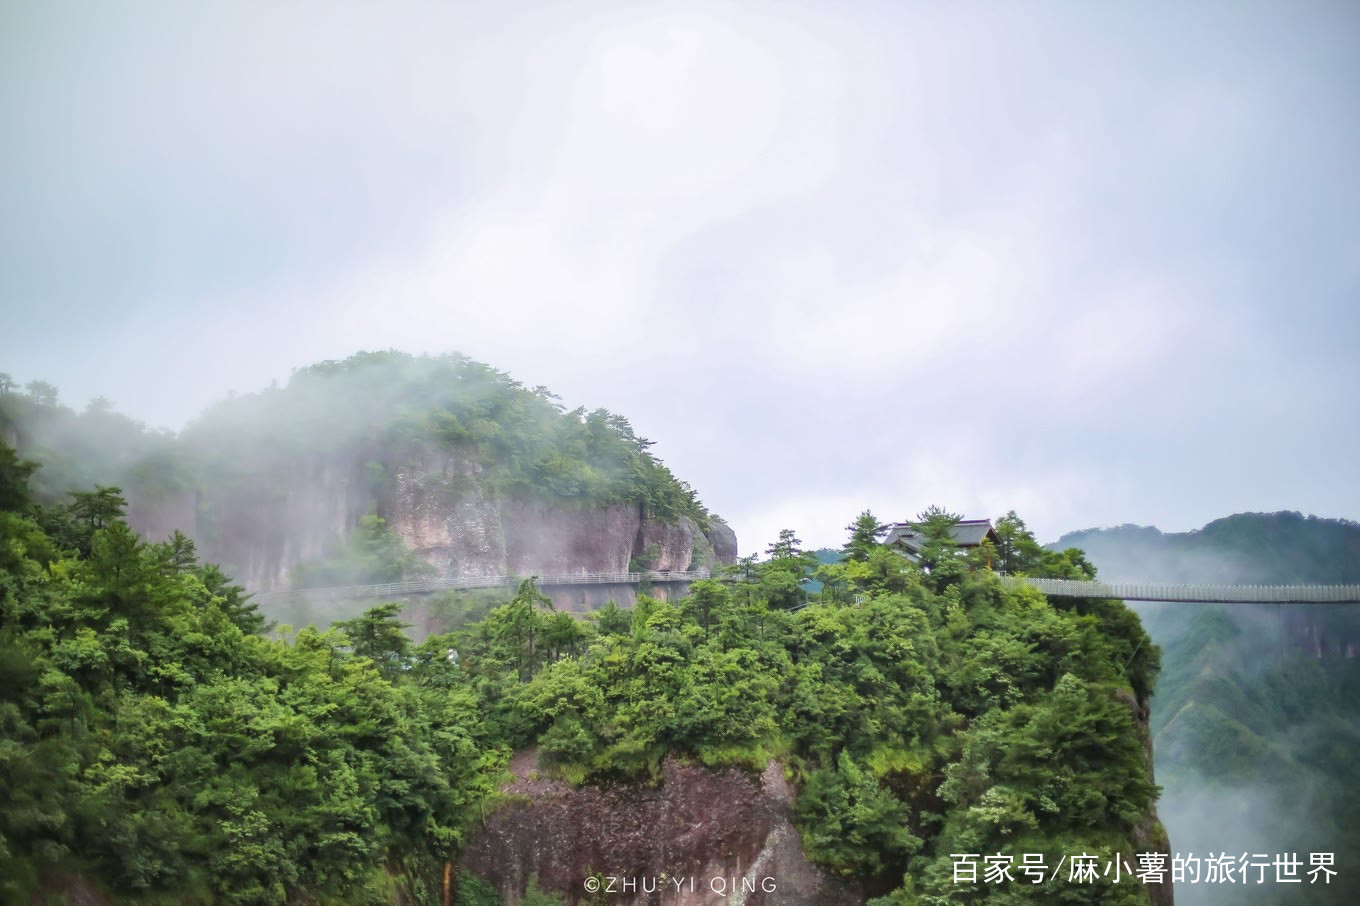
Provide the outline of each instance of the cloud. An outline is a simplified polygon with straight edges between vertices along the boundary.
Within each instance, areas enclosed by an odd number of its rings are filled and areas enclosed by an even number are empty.
[[[1360,121],[1346,87],[1360,79],[1353,15],[1340,8],[1282,20],[1264,8],[1230,18],[1186,11],[1173,32],[1154,11],[1054,7],[1044,15],[975,7],[600,4],[503,8],[424,5],[183,8],[68,16],[56,4],[7,13],[0,108],[10,126],[0,199],[15,216],[0,231],[0,289],[9,329],[0,334],[6,371],[56,381],[74,401],[103,393],[155,424],[178,424],[228,389],[250,390],[311,361],[374,347],[463,352],[562,393],[568,403],[623,411],[754,550],[787,520],[810,541],[839,544],[842,526],[865,506],[897,519],[933,502],[987,516],[1015,507],[1046,537],[1083,525],[1140,521],[1186,529],[1230,510],[1276,504],[1355,517],[1360,503],[1348,474],[1360,445],[1346,389],[1358,379],[1355,247]]]

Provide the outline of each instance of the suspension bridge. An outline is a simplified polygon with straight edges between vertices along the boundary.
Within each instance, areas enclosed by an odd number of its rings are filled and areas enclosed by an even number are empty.
[[[1312,585],[1308,584],[1258,585],[1157,584],[1145,583],[1112,583],[1093,581],[1011,577],[1002,580],[1013,585],[1023,584],[1036,589],[1048,596],[1156,602],[1197,603],[1257,603],[1280,604],[1330,603],[1360,603],[1360,585]]]

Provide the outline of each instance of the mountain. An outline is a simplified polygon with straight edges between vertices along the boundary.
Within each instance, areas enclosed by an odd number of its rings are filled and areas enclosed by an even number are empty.
[[[1159,810],[1177,853],[1335,852],[1340,873],[1328,887],[1265,884],[1235,887],[1234,903],[1360,903],[1360,860],[1354,856],[1360,835],[1360,774],[1354,759],[1360,739],[1360,607],[1350,605],[1189,605],[1133,602],[1149,634],[1162,649],[1162,671],[1152,709],[1157,779],[1165,787]],[[1177,534],[1131,525],[1066,534],[1052,548],[1081,547],[1105,580],[1118,581],[1269,584],[1360,582],[1360,523],[1283,512],[1238,514],[1217,520],[1196,531]],[[1220,903],[1221,889],[1189,884],[1176,888],[1179,903]]]
[[[1167,853],[1151,774],[1147,700],[1159,657],[1134,615],[1117,601],[1050,601],[1034,590],[1004,585],[980,558],[941,553],[928,574],[887,548],[854,543],[834,579],[835,592],[803,607],[797,583],[811,565],[786,531],[772,557],[727,580],[697,580],[678,601],[639,594],[631,611],[608,605],[587,619],[557,609],[528,581],[477,620],[414,644],[394,602],[326,627],[270,628],[247,595],[181,535],[149,543],[126,524],[124,499],[109,487],[76,493],[68,503],[42,505],[29,481],[43,470],[0,443],[0,901],[25,902],[514,904],[576,901],[601,874],[635,882],[616,902],[707,902],[721,879],[746,903],[865,903],[888,906],[957,900],[1006,902],[1171,903],[1168,886],[1102,874]],[[376,419],[281,421],[265,433],[256,409],[237,422],[217,416],[168,441],[169,462],[137,475],[139,492],[173,474],[200,490],[236,467],[241,495],[275,486],[268,466],[363,450],[376,463],[411,461],[365,439],[436,446],[477,465],[475,486],[487,500],[554,505],[567,512],[636,505],[641,523],[689,518],[702,531],[706,512],[623,425],[541,407],[512,392],[495,420],[439,404]],[[402,484],[372,469],[374,502],[339,552],[309,570],[418,569],[429,560],[389,525]],[[557,457],[516,419],[515,404],[543,414],[539,431],[556,431]],[[652,896],[645,888],[679,873],[704,886]],[[1058,872],[1078,852],[1093,862],[1094,876],[1074,881]],[[987,871],[994,853],[1010,855],[1016,875]],[[975,878],[959,880],[956,853],[971,853]],[[1052,881],[1020,882],[1020,857]],[[292,387],[252,403],[292,405]],[[459,474],[433,473],[461,501]],[[601,422],[598,447],[571,444]],[[362,403],[371,381],[344,386]]]
[[[1056,549],[1079,547],[1100,567],[1101,578],[1111,581],[1145,581],[1235,584],[1336,583],[1360,582],[1360,523],[1305,515],[1295,512],[1237,514],[1211,522],[1200,529],[1183,533],[1164,533],[1153,527],[1130,525],[1069,533],[1050,546]]]
[[[376,351],[300,369],[285,386],[227,399],[210,408],[177,435],[146,431],[99,400],[81,414],[61,406],[48,384],[26,393],[0,393],[0,434],[20,455],[43,463],[33,482],[39,500],[58,503],[69,491],[96,483],[121,487],[128,500],[128,521],[145,539],[164,540],[180,529],[195,541],[203,558],[220,564],[251,591],[392,581],[427,574],[475,576],[627,571],[631,568],[678,570],[734,562],[737,538],[721,519],[707,511],[689,485],[677,479],[623,417],[600,409],[567,411],[545,387],[528,389],[504,373],[459,355],[421,356]]]

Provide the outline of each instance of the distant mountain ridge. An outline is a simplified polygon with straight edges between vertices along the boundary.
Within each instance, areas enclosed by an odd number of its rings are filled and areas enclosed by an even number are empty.
[[[1162,650],[1162,670],[1152,702],[1155,770],[1164,791],[1159,809],[1175,852],[1333,851],[1347,872],[1326,889],[1289,885],[1235,887],[1232,902],[1260,904],[1360,903],[1360,869],[1353,854],[1360,839],[1360,778],[1353,759],[1360,742],[1360,607],[1349,605],[1193,605],[1132,602],[1147,631]],[[1234,514],[1190,532],[1165,533],[1153,527],[1129,525],[1067,533],[1049,548],[1082,548],[1102,579],[1113,581],[1268,584],[1360,582],[1360,523],[1290,512]],[[1180,906],[1223,902],[1212,887],[1178,884],[1175,896]]]
[[[1194,582],[1235,584],[1340,583],[1360,582],[1360,523],[1284,511],[1272,513],[1239,513],[1210,522],[1200,529],[1182,533],[1165,533],[1154,527],[1127,524],[1111,528],[1095,528],[1064,534],[1051,549],[1082,548],[1099,569],[1101,578],[1112,581]]]

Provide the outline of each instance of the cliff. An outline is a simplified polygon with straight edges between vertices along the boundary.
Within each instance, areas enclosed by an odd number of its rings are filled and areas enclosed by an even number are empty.
[[[404,546],[436,575],[473,576],[624,572],[638,559],[652,555],[649,568],[668,570],[711,567],[736,562],[736,537],[721,520],[713,519],[707,534],[686,514],[671,521],[643,516],[638,505],[629,503],[589,506],[497,495],[484,489],[477,464],[455,454],[429,455],[389,451],[374,459],[359,455],[306,455],[253,476],[207,483],[196,491],[150,497],[129,489],[129,522],[144,537],[161,541],[178,528],[194,539],[204,559],[218,563],[252,592],[291,587],[301,565],[322,560],[343,547],[364,515],[374,511]]]
[[[1154,802],[1136,823],[1132,837],[1135,853],[1154,852],[1163,853],[1166,857],[1166,864],[1170,865],[1175,853],[1171,846],[1166,828],[1159,815]],[[1150,727],[1151,708],[1148,701],[1127,693],[1120,693],[1120,699],[1130,710],[1136,723],[1143,748],[1149,779],[1155,781],[1153,734]],[[1150,883],[1145,885],[1150,906],[1174,906],[1174,885],[1169,881],[1159,883]]]
[[[629,571],[630,567],[679,571],[736,562],[736,538],[650,450],[654,442],[637,435],[626,418],[600,409],[567,411],[546,388],[526,388],[503,373],[455,354],[417,357],[382,351],[300,369],[285,386],[223,400],[176,435],[147,431],[131,419],[102,410],[77,413],[46,397],[0,393],[0,433],[20,454],[44,463],[33,486],[42,503],[64,503],[70,490],[98,484],[120,487],[128,500],[128,522],[145,538],[162,541],[178,529],[193,538],[201,553],[254,592],[306,585],[379,583],[424,574],[477,576]],[[379,519],[361,536],[355,534],[369,516]]]
[[[758,780],[734,769],[712,770],[668,758],[663,764],[661,785],[575,786],[537,776],[535,751],[521,752],[511,764],[516,779],[502,789],[510,801],[490,815],[462,852],[461,869],[491,881],[507,904],[518,904],[532,875],[543,890],[563,893],[571,904],[590,899],[588,884],[614,885],[607,902],[690,906],[720,902],[763,904],[863,904],[863,892],[827,876],[809,863],[791,819],[793,792],[777,762],[771,762]]]

